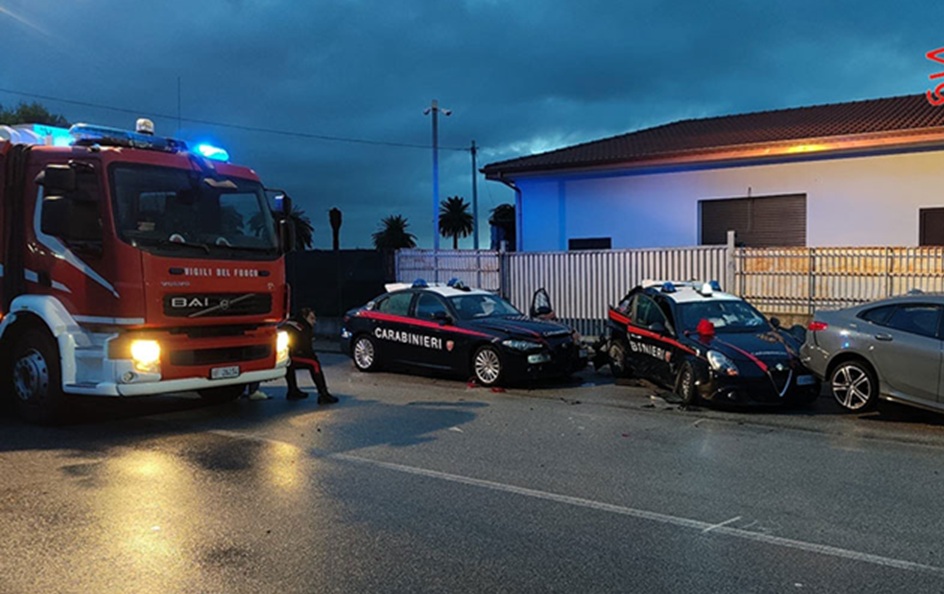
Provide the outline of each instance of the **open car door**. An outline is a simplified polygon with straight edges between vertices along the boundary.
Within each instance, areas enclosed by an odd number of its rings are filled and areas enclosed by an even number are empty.
[[[546,290],[542,287],[535,292],[532,298],[529,315],[532,318],[544,320],[556,320],[557,318],[552,306],[550,298]]]

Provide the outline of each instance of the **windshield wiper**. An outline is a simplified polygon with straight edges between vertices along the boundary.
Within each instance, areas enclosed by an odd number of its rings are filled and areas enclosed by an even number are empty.
[[[208,245],[201,243],[193,243],[185,241],[172,241],[168,239],[162,239],[158,241],[158,245],[165,246],[180,246],[187,247],[203,249],[205,253],[210,254],[210,249]]]

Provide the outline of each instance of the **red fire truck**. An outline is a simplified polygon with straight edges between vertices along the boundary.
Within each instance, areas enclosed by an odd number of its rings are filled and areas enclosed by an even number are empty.
[[[0,398],[9,397],[22,416],[36,422],[61,422],[72,396],[140,396],[192,391],[211,401],[237,398],[247,383],[284,377],[288,356],[288,336],[276,328],[287,314],[288,294],[283,256],[294,240],[291,222],[270,207],[269,195],[253,170],[229,163],[226,152],[207,145],[191,147],[178,140],[154,136],[152,123],[141,119],[136,132],[79,124],[67,131],[41,126],[0,127],[0,387]],[[291,210],[285,196],[282,212]]]

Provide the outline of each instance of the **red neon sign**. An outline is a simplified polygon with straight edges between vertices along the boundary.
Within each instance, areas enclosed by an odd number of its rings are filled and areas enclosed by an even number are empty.
[[[926,94],[927,101],[932,105],[937,106],[944,105],[944,82],[937,84],[933,91],[927,89]],[[929,51],[926,55],[926,58],[932,61],[944,64],[944,47]],[[929,80],[933,80],[944,77],[944,71],[929,75]]]

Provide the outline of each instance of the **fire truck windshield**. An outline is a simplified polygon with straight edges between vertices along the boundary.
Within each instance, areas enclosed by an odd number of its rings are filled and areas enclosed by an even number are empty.
[[[279,254],[273,219],[262,186],[257,182],[236,178],[218,178],[209,180],[194,176],[191,171],[163,167],[121,164],[112,167],[110,175],[117,230],[121,239],[143,250],[156,253],[198,257],[231,258],[273,257]]]

